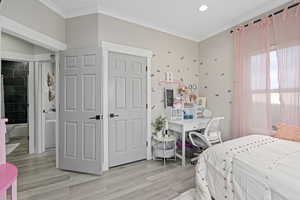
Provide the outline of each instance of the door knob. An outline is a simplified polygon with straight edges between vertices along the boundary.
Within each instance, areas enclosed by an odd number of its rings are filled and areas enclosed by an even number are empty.
[[[97,115],[93,117],[88,118],[91,119],[99,120],[103,119],[103,115]]]
[[[119,115],[112,113],[110,113],[110,118],[120,117],[119,116]]]

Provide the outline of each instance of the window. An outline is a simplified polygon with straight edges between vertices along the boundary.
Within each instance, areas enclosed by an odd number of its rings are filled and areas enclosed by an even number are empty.
[[[252,98],[254,103],[265,103],[267,98],[266,94],[270,93],[270,96],[271,104],[280,104],[279,91],[278,63],[277,58],[276,51],[272,51],[269,55],[269,58],[267,58],[267,54],[262,54],[256,55],[251,57],[251,88],[253,92],[253,94]],[[263,62],[267,63],[267,59],[271,60],[270,61],[270,68],[268,69],[262,69],[260,63]],[[269,80],[269,84],[267,78],[267,73],[271,74],[270,75]]]
[[[299,109],[297,106],[300,104],[300,74],[299,61],[298,57],[300,53],[300,47],[298,44],[297,46],[293,46],[276,50],[266,53],[259,54],[252,56],[250,61],[251,67],[250,71],[251,75],[251,85],[253,109],[253,113],[257,112],[259,114],[261,109],[266,109],[267,105],[271,105],[272,117],[272,121],[273,125],[277,124],[280,120],[280,109],[283,107],[279,106],[284,103],[285,106],[284,109],[288,110]],[[279,71],[279,60],[283,62]],[[264,67],[266,63],[270,63],[268,67]],[[278,80],[281,78],[281,81]]]

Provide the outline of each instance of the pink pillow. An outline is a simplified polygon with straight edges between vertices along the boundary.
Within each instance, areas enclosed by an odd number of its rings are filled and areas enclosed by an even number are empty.
[[[278,124],[277,129],[276,135],[274,137],[281,139],[283,139],[287,140],[300,142],[300,127],[296,126],[286,125],[288,124],[280,123],[282,124]]]

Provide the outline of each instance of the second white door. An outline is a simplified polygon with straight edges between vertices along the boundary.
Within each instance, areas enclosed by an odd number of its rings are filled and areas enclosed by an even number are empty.
[[[109,69],[109,132],[109,166],[112,167],[136,161],[146,159],[147,153],[147,129],[146,125],[147,119],[147,65],[147,58],[113,52],[109,52],[109,61],[108,65]]]

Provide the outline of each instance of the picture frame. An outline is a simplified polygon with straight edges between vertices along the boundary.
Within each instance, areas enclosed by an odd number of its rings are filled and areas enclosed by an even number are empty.
[[[164,91],[164,104],[165,108],[169,107],[173,107],[174,99],[174,89],[170,88],[165,88]]]

